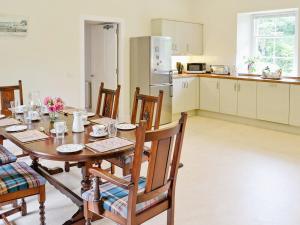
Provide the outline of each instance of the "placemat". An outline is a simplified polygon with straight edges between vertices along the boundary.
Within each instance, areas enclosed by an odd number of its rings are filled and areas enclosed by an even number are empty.
[[[125,139],[114,137],[115,138],[111,138],[86,144],[87,147],[98,152],[104,152],[120,148],[128,146],[135,144],[134,143]]]
[[[0,127],[8,126],[13,125],[20,124],[21,122],[13,118],[3,118],[5,119],[1,119],[0,122]]]
[[[27,142],[35,141],[40,140],[47,139],[48,137],[47,135],[37,130],[27,130],[27,131],[16,133],[10,134],[20,141],[24,143]]]
[[[110,123],[117,121],[111,118],[105,117],[102,118],[94,119],[90,120],[91,122],[99,124],[106,125],[106,126]]]

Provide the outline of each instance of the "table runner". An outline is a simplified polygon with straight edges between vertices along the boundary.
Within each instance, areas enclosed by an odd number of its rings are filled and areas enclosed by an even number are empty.
[[[3,118],[5,119],[1,119],[0,122],[0,127],[8,126],[13,125],[20,124],[21,122],[13,118]]]
[[[27,142],[36,141],[46,139],[49,137],[47,135],[37,130],[27,130],[27,131],[16,133],[10,134],[14,137],[20,141],[24,143]]]
[[[132,145],[134,144],[134,142],[124,139],[116,137],[112,138],[111,138],[86,144],[87,147],[98,152],[104,152],[120,148]]]

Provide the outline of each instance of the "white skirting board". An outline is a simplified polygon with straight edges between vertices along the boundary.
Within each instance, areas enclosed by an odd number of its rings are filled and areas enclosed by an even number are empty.
[[[256,119],[252,119],[236,116],[229,115],[225,114],[206,111],[199,110],[195,110],[193,111],[189,111],[188,114],[190,116],[199,116],[217,119],[233,122],[248,125],[262,128],[267,129],[278,131],[295,134],[300,135],[300,127],[270,122]],[[173,121],[177,120],[180,118],[180,114],[173,114]]]

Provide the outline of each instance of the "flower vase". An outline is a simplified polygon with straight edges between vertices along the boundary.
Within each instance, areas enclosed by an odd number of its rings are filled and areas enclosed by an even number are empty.
[[[49,118],[51,123],[54,123],[57,117],[57,113],[55,112],[49,112]]]

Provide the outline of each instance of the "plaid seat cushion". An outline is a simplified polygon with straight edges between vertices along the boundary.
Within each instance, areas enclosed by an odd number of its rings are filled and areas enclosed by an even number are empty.
[[[14,162],[17,160],[17,157],[10,152],[2,145],[0,145],[0,165],[2,165]]]
[[[113,184],[109,183],[104,184],[100,185],[100,192],[101,196],[104,201],[103,204],[103,208],[106,210],[126,218],[127,216],[128,191]],[[141,212],[146,209],[147,209],[163,200],[167,198],[167,192],[161,195],[160,195],[155,198],[145,202],[140,203],[136,205],[136,211],[137,213]],[[94,190],[92,189],[82,194],[83,199],[87,201],[94,201]],[[140,176],[138,187],[138,192],[143,192],[145,188],[146,182],[146,178]],[[131,175],[122,178],[129,181],[131,179]]]
[[[46,180],[36,172],[29,166],[24,162],[13,162],[15,163],[8,164],[1,166],[0,167],[0,196],[9,193],[15,192],[32,188],[35,188],[45,184]]]

